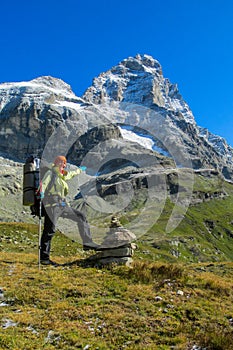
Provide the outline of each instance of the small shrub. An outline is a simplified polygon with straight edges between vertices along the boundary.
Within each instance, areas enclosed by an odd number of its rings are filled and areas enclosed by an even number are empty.
[[[154,263],[135,261],[133,265],[130,269],[121,268],[117,268],[113,271],[122,277],[135,283],[152,283],[156,280],[167,279],[180,279],[184,274],[184,269],[182,265],[161,263]]]
[[[232,349],[232,344],[233,334],[232,330],[226,329],[217,329],[219,328],[212,326],[214,325],[207,325],[204,331],[199,334],[198,335],[198,342],[201,347],[204,347],[209,350],[227,350]]]
[[[214,292],[218,295],[223,295],[230,296],[232,292],[232,284],[226,281],[224,281],[220,278],[219,278],[215,275],[208,273],[203,273],[201,280],[200,278],[199,280],[204,289],[212,290]]]

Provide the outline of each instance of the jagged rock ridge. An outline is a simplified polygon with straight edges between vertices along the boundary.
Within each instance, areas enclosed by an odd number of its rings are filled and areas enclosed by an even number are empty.
[[[130,57],[124,60],[110,70],[105,73],[100,74],[99,77],[95,78],[91,87],[87,89],[83,97],[86,101],[97,103],[102,103],[108,101],[109,99],[133,103],[146,106],[150,108],[157,106],[169,110],[182,113],[182,114],[186,121],[194,122],[194,118],[190,109],[179,93],[178,88],[176,84],[171,84],[168,79],[164,79],[162,72],[162,68],[158,61],[147,55],[138,55],[134,58]]]
[[[180,94],[176,84],[171,84],[168,79],[165,79],[162,74],[162,68],[158,61],[147,55],[137,55],[135,58],[131,57],[122,61],[116,66],[94,79],[93,84],[82,97],[90,103],[102,104],[112,100],[133,103],[145,106],[158,112],[168,120],[176,129],[177,134],[181,135],[182,138],[192,159],[192,164],[195,169],[211,166],[218,169],[223,172],[226,177],[230,178],[232,173],[232,161],[233,149],[228,145],[224,139],[216,135],[211,134],[207,129],[202,128],[197,125],[191,110]]]

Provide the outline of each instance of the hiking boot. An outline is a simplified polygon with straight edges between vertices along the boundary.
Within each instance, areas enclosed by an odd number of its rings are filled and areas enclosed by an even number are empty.
[[[83,250],[98,250],[99,245],[94,242],[90,242],[83,244]]]
[[[45,259],[47,260],[40,260],[40,263],[43,265],[47,265],[56,266],[54,267],[58,266],[58,264],[54,262],[49,259]]]

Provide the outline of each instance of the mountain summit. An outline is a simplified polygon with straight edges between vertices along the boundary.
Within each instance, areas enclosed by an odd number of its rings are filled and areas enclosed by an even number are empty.
[[[176,130],[177,135],[180,135],[183,140],[192,159],[193,168],[212,167],[219,169],[224,175],[228,179],[232,177],[232,173],[233,161],[232,163],[233,150],[222,137],[213,134],[206,129],[198,126],[193,115],[192,111],[179,92],[177,84],[172,84],[168,79],[163,77],[162,68],[159,62],[149,55],[138,55],[134,57],[130,57],[122,61],[117,65],[106,72],[101,74],[93,80],[92,86],[88,88],[82,98],[90,103],[99,104],[106,103],[110,101],[118,101],[140,105],[144,106],[153,110],[166,119]]]
[[[122,61],[116,66],[105,73],[100,74],[99,77],[95,78],[92,85],[85,93],[83,98],[91,102],[100,103],[106,102],[110,99],[114,100],[138,104],[151,108],[161,108],[175,112],[181,112],[186,121],[194,123],[194,118],[190,109],[180,94],[176,84],[171,84],[168,79],[163,78],[162,68],[159,62],[149,55],[137,55],[135,58],[131,57]]]

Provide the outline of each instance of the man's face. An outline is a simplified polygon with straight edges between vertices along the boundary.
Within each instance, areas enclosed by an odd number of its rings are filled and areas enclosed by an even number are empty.
[[[64,172],[62,171],[64,170],[66,166],[66,162],[61,160],[60,162],[59,160],[58,167],[60,172]]]

